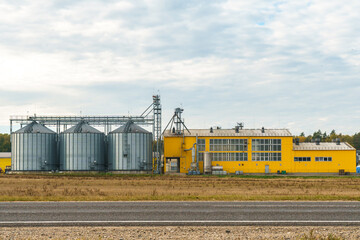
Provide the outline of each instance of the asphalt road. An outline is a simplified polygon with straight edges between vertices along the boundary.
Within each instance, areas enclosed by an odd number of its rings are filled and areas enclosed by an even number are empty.
[[[188,225],[207,226],[212,225],[216,226],[227,225],[261,225],[284,226],[297,226],[301,225],[312,226],[360,226],[360,202],[0,202],[0,227],[9,226],[17,227],[22,226],[134,226],[179,226]]]

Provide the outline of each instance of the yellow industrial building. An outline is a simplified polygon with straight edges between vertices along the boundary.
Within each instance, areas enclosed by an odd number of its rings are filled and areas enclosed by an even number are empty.
[[[11,153],[9,152],[0,152],[0,173],[4,173],[6,168],[7,167],[11,167]]]
[[[241,129],[237,128],[233,129],[192,129],[185,131],[166,130],[164,133],[164,171],[169,173],[173,172],[186,173],[197,167],[197,170],[204,174],[204,165],[209,165],[214,170],[220,170],[224,173],[236,174],[247,173],[334,173],[347,174],[356,172],[356,149],[346,142],[320,142],[300,143],[297,138],[296,141],[288,129]]]

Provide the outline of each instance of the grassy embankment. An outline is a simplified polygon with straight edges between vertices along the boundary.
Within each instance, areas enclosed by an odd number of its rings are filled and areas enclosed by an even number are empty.
[[[212,201],[216,200],[235,201],[257,200],[261,201],[270,200],[312,200],[316,201],[335,200],[347,200],[360,201],[360,178],[348,176],[340,177],[328,177],[252,176],[228,176],[224,177],[212,176],[181,176],[125,175],[97,174],[55,174],[47,175],[37,174],[35,175],[0,175],[0,201],[114,201],[127,200],[131,201],[152,200],[197,200]]]

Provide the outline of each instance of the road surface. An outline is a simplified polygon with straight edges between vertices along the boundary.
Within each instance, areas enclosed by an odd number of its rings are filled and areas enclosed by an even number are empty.
[[[0,202],[0,227],[11,226],[124,226],[184,226],[189,225],[196,226],[251,225],[296,226],[304,225],[309,226],[360,226],[360,202]]]

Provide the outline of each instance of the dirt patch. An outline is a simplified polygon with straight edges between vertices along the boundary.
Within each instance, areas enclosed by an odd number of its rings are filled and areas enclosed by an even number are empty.
[[[212,239],[299,239],[360,239],[360,229],[357,227],[255,227],[234,226],[230,227],[43,227],[7,228],[0,228],[0,239],[35,239],[39,240],[46,239],[191,239],[195,240]]]

